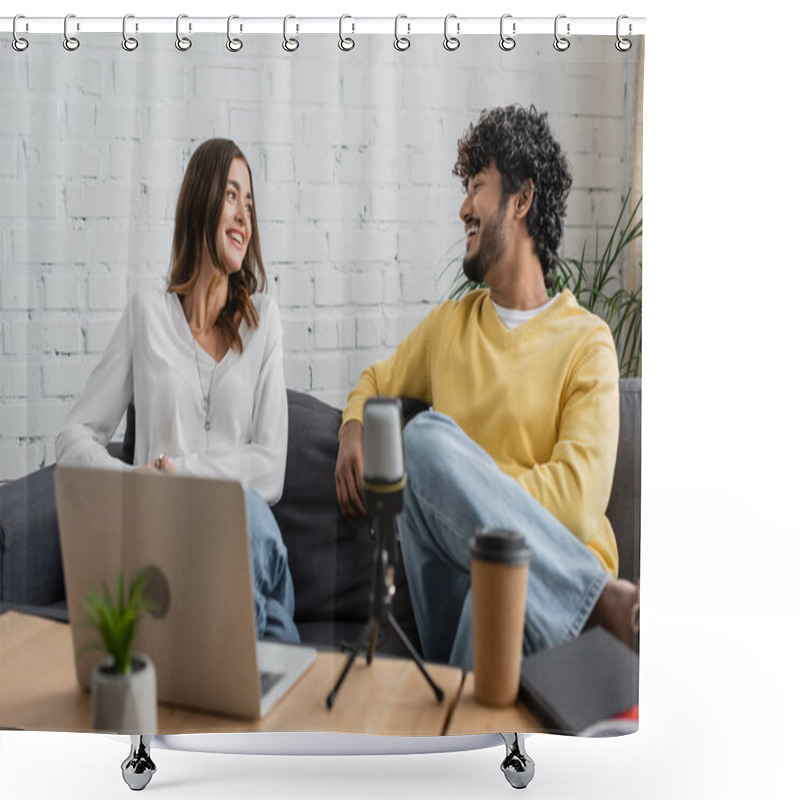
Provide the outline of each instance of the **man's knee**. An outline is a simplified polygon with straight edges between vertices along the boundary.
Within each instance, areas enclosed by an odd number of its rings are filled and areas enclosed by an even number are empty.
[[[415,455],[424,445],[426,424],[426,418],[430,415],[431,411],[425,411],[419,413],[410,420],[403,428],[403,442],[406,460],[408,461],[409,457]]]
[[[453,421],[445,415],[432,411],[426,411],[418,414],[405,426],[403,433],[405,456],[407,464],[419,460],[426,462],[430,461],[433,456],[441,452],[442,448],[447,446],[447,441],[459,430]]]
[[[451,418],[439,413],[428,411],[416,416],[404,429],[404,442],[406,469],[410,484],[419,491],[424,485],[429,493],[435,487],[442,491],[451,492],[453,483],[459,483],[459,465],[462,459],[460,440],[465,435]]]

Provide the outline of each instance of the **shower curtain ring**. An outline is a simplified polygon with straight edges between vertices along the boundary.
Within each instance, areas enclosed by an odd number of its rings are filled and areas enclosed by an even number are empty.
[[[287,15],[284,19],[283,30],[283,36],[284,40],[282,44],[283,49],[288,52],[295,52],[299,47],[299,40],[288,36],[288,24],[289,20],[293,20],[297,18],[291,15]],[[296,31],[299,31],[299,25],[296,26]]]
[[[243,46],[242,40],[232,37],[231,32],[231,21],[240,18],[236,15],[232,15],[228,17],[227,26],[227,37],[226,48],[231,52],[237,52],[241,50]]]
[[[71,18],[75,18],[76,14],[66,14],[64,21],[64,39],[63,46],[67,51],[76,51],[80,45],[79,40],[75,37],[69,36],[68,29],[68,23]],[[79,24],[77,27],[79,31]]]
[[[192,40],[188,37],[182,36],[180,30],[180,23],[182,19],[188,18],[188,14],[179,14],[176,19],[176,38],[175,47],[181,51],[185,51],[191,48],[192,44]],[[191,24],[190,26],[190,32],[191,30]]]
[[[444,48],[451,52],[457,50],[460,46],[460,40],[455,36],[450,36],[448,32],[449,19],[457,19],[456,14],[449,14],[445,17],[444,24],[444,39],[443,44]],[[456,22],[456,34],[460,33],[460,23]]]
[[[131,52],[138,48],[138,40],[134,37],[127,36],[127,21],[135,16],[131,14],[128,14],[123,17],[122,30],[123,37],[122,42],[122,46],[126,51]]]
[[[568,18],[564,14],[560,14],[555,17],[554,28],[555,39],[553,44],[554,48],[560,52],[566,51],[570,46],[570,42],[568,38],[560,35],[558,30],[559,20]],[[567,21],[566,30],[567,37],[570,33],[570,23]]]
[[[340,17],[339,24],[339,39],[338,46],[343,51],[351,51],[355,46],[355,42],[353,38],[349,37],[344,37],[343,32],[343,24],[345,19],[353,19],[349,14],[345,14]],[[352,32],[355,32],[355,24],[351,23]]]
[[[506,19],[512,19],[512,14],[505,14],[501,17],[500,24],[500,39],[499,46],[502,50],[507,51],[514,49],[516,42],[513,36],[507,36],[504,32],[504,24]],[[516,33],[516,24],[512,22],[512,33]]]
[[[616,37],[615,48],[620,52],[627,52],[632,47],[632,43],[630,39],[622,37],[620,33],[620,21],[630,19],[625,15],[621,15],[617,18],[616,25]],[[628,23],[628,34],[630,35],[632,31],[632,27],[630,23]]]
[[[402,14],[395,17],[395,37],[394,46],[396,50],[403,51],[408,50],[411,45],[410,39],[406,37],[401,37],[399,34],[399,21],[402,19],[407,19],[406,15]],[[407,33],[410,34],[410,23],[407,23]]]
[[[19,36],[17,32],[17,20],[25,18],[24,15],[18,14],[13,18],[12,31],[13,37],[12,46],[18,53],[26,50],[29,45],[28,40]]]

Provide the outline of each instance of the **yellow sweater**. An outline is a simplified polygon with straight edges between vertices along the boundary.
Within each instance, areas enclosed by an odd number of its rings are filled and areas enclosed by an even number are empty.
[[[508,330],[497,316],[486,289],[436,307],[400,344],[394,354],[364,371],[348,399],[342,422],[363,418],[363,404],[370,395],[415,397],[450,417],[494,459],[500,469],[513,478],[592,550],[608,573],[617,574],[618,556],[613,530],[605,514],[613,480],[619,427],[618,362],[613,339],[605,322],[579,306],[571,292],[565,291],[547,308],[514,330]]]

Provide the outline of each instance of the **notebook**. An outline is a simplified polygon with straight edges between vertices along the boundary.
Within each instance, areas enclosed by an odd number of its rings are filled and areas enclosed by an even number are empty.
[[[638,656],[604,629],[596,626],[575,639],[526,657],[522,660],[519,697],[551,732],[579,734],[598,722],[622,714],[638,704]]]

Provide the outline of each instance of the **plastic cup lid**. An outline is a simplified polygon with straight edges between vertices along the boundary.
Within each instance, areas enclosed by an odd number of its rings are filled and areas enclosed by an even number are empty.
[[[469,545],[470,554],[473,559],[490,562],[512,565],[517,565],[528,563],[532,553],[521,533],[504,529],[494,529],[482,528],[477,530]]]

